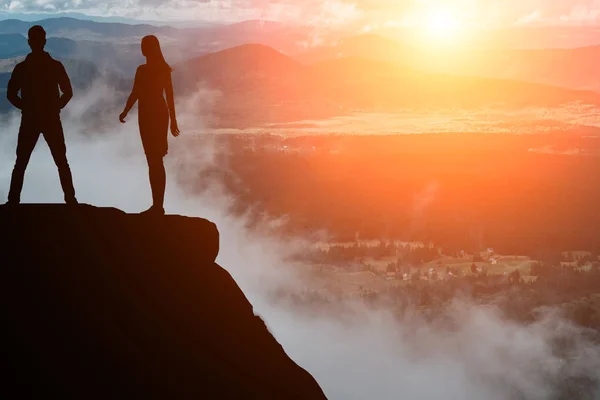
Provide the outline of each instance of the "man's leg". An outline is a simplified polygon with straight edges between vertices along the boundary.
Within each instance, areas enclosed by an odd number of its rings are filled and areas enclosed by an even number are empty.
[[[77,204],[70,167],[67,160],[66,153],[66,148],[63,130],[61,122],[59,118],[46,121],[43,130],[44,137],[49,147],[55,163],[58,169],[59,176],[64,195],[65,201],[68,204]]]
[[[20,203],[20,197],[23,185],[25,173],[27,166],[40,134],[32,120],[28,121],[22,120],[18,136],[18,141],[16,153],[16,162],[12,174],[8,200],[10,204],[16,204]]]

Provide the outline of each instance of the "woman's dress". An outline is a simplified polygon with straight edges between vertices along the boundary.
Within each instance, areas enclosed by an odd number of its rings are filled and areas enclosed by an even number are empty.
[[[170,71],[163,68],[156,68],[146,64],[139,66],[136,74],[134,88],[138,97],[138,120],[141,138],[144,150],[146,154],[147,158],[160,157],[164,157],[168,151],[168,137],[169,115],[168,108],[165,100],[163,94],[168,83],[170,83]]]

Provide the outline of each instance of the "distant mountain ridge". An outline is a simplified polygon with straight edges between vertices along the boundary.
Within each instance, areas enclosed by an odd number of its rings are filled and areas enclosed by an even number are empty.
[[[390,62],[428,72],[518,80],[576,89],[600,91],[600,81],[597,77],[600,69],[600,45],[568,49],[533,49],[529,50],[507,49],[479,49],[475,48],[463,49],[446,48],[432,51],[392,40],[388,38],[371,34],[342,39],[338,44],[320,46],[293,54],[294,58],[306,63],[313,63],[337,58],[358,57]]]
[[[273,21],[250,20],[231,24],[205,25],[198,27],[179,28],[146,24],[129,24],[114,22],[99,22],[62,16],[57,18],[48,18],[41,21],[0,20],[0,35],[25,35],[30,26],[39,22],[44,26],[51,38],[63,38],[78,42],[77,47],[72,43],[55,44],[54,52],[61,56],[80,58],[100,64],[108,60],[126,73],[143,60],[139,50],[139,44],[142,37],[149,34],[158,35],[168,59],[173,63],[247,44],[257,43],[271,47],[303,63],[310,64],[336,58],[358,57],[384,61],[425,72],[517,80],[575,89],[600,91],[600,82],[597,78],[597,72],[600,68],[600,45],[571,49],[514,50],[493,46],[494,41],[490,39],[490,47],[456,48],[449,47],[432,50],[419,45],[416,39],[404,38],[399,41],[375,34],[348,36],[342,32],[334,32],[321,38],[327,44],[312,46],[314,32],[302,24],[289,25]],[[8,58],[24,54],[27,49],[21,38],[14,36],[4,36],[0,41],[0,58]],[[510,32],[498,32],[506,37]]]
[[[89,40],[107,42],[114,44],[139,44],[140,39],[145,35],[157,35],[162,41],[163,46],[175,45],[180,51],[207,52],[212,52],[243,44],[257,42],[288,52],[297,51],[301,42],[308,41],[313,33],[301,26],[293,26],[271,21],[252,20],[230,24],[206,24],[199,26],[184,27],[176,28],[168,25],[134,24],[128,24],[117,22],[100,22],[69,17],[49,18],[37,21],[25,21],[14,19],[0,20],[0,34],[19,34],[26,35],[29,28],[35,24],[41,24],[46,30],[49,36],[61,37],[77,40]]]
[[[178,93],[192,93],[200,84],[216,90],[222,95],[216,109],[229,115],[252,116],[258,119],[281,120],[324,115],[331,113],[343,114],[351,111],[392,112],[404,108],[472,108],[495,106],[517,109],[521,107],[552,107],[577,101],[600,106],[600,94],[590,91],[572,90],[559,87],[512,80],[428,73],[393,63],[358,57],[337,58],[310,65],[305,65],[267,46],[255,44],[249,44],[192,59],[175,66],[174,79]]]
[[[0,33],[16,33],[26,35],[28,30],[33,25],[41,23],[49,36],[55,36],[69,30],[74,31],[81,31],[81,30],[103,35],[109,38],[135,36],[141,36],[157,32],[157,31],[167,35],[176,33],[178,29],[169,27],[159,27],[147,24],[133,25],[123,23],[111,22],[99,22],[68,17],[61,17],[57,18],[49,18],[38,21],[24,21],[13,19],[9,19],[0,21]]]
[[[0,34],[0,58],[2,59],[23,56],[31,52],[30,46],[29,48],[27,37],[18,33],[10,33],[6,34]],[[47,39],[46,50],[47,51],[59,57],[72,56],[80,45],[76,41],[60,37],[51,37]]]
[[[158,26],[187,27],[213,26],[223,24],[216,21],[199,20],[191,21],[180,20],[175,21],[157,20],[142,20],[118,16],[97,16],[74,12],[46,13],[18,13],[1,11],[0,14],[0,20],[6,20],[10,19],[30,22],[35,21],[41,21],[52,18],[60,18],[64,17],[106,23],[122,23],[134,25],[142,24]]]
[[[53,18],[42,21],[49,34],[47,49],[55,58],[67,62],[74,81],[83,88],[99,77],[110,76],[111,84],[119,88],[119,100],[130,88],[136,66],[145,62],[140,50],[140,38],[146,34],[158,34],[169,62],[175,67],[174,80],[178,96],[193,95],[202,87],[210,88],[216,95],[213,114],[222,126],[254,126],[263,122],[287,122],[295,120],[324,118],[358,112],[393,112],[407,108],[434,109],[439,108],[518,107],[554,107],[573,102],[600,105],[599,95],[589,89],[600,89],[596,71],[600,68],[600,47],[553,50],[471,50],[442,49],[432,52],[409,43],[402,43],[372,34],[347,37],[333,45],[313,47],[309,50],[298,51],[299,42],[304,38],[301,26],[290,26],[270,21],[247,21],[234,24],[188,29],[87,21],[70,18]],[[14,66],[29,50],[25,34],[33,22],[0,20],[0,73],[9,74]],[[8,74],[0,77],[0,89],[5,86]],[[8,109],[5,99],[0,101],[0,109]]]

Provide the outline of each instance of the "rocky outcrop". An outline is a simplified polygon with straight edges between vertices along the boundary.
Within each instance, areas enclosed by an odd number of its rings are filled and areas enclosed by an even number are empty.
[[[2,392],[8,398],[65,398],[262,399],[325,399],[322,390],[310,374],[291,360],[263,323],[253,312],[252,306],[230,275],[215,263],[219,247],[218,231],[214,224],[203,219],[172,216],[155,218],[127,214],[115,209],[104,209],[81,205],[73,208],[61,205],[23,205],[0,208],[1,243],[0,280],[2,328],[0,332]]]

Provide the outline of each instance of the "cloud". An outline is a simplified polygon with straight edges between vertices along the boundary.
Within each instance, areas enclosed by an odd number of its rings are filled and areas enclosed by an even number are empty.
[[[102,2],[90,0],[4,0],[0,2],[0,10],[11,12],[82,12],[97,16],[122,16],[143,19],[182,20],[195,20],[239,21],[251,19],[261,19],[323,24],[344,24],[361,14],[355,3],[342,0],[328,0],[324,1],[310,0],[301,1],[283,0],[129,0],[124,2],[117,0],[107,0]]]
[[[95,0],[1,0],[0,10],[15,12],[54,12],[77,11],[99,16],[123,16],[141,19],[182,20],[203,20],[236,21],[251,19],[266,19],[297,23],[309,23],[317,25],[347,25],[359,22],[363,25],[379,25],[391,20],[402,20],[419,11],[422,7],[449,7],[455,9],[468,20],[486,25],[490,23],[507,25],[519,22],[570,23],[597,22],[600,14],[600,0],[555,0],[551,1],[529,0],[327,0],[128,0],[124,1],[112,0],[99,1]]]
[[[563,24],[568,23],[573,24],[590,23],[597,24],[600,13],[600,0],[555,0],[550,2],[537,3],[531,0],[520,3],[515,3],[512,14],[506,15],[506,19],[514,17],[521,23]]]

